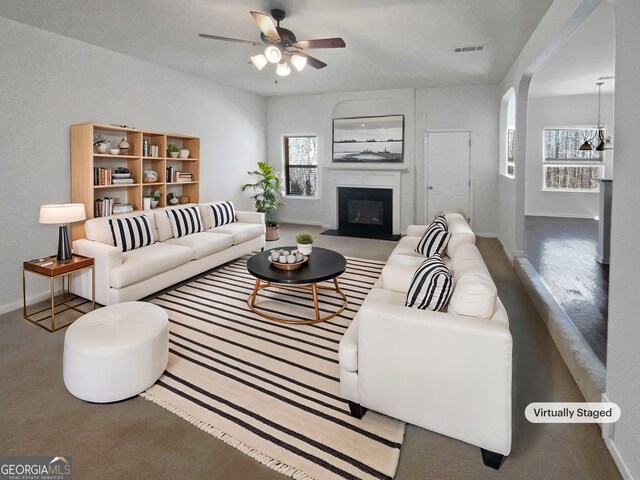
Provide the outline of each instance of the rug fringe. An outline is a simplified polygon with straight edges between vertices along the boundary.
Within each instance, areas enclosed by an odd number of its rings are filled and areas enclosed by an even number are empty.
[[[279,473],[297,480],[316,480],[315,478],[298,469],[262,453],[249,446],[217,428],[187,413],[178,407],[172,405],[166,401],[155,396],[147,392],[143,392],[138,395],[144,398],[179,416],[193,425],[245,454]]]

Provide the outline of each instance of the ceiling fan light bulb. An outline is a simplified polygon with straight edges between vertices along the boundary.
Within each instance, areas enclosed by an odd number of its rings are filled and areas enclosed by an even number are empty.
[[[267,58],[262,54],[261,54],[250,57],[251,61],[256,67],[258,70],[262,70],[264,67],[268,62]]]
[[[291,70],[288,64],[284,62],[278,63],[278,64],[276,68],[276,73],[280,76],[286,76],[290,74]]]
[[[273,63],[279,63],[282,58],[282,52],[276,46],[273,45],[269,46],[265,49],[264,55],[268,61],[268,62]]]
[[[302,71],[305,66],[307,62],[307,58],[304,56],[295,54],[293,55],[292,55],[290,60],[292,65],[296,68],[297,71]]]

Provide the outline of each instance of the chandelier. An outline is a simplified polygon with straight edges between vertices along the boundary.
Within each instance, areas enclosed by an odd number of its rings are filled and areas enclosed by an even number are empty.
[[[597,123],[596,127],[597,133],[589,140],[585,139],[584,143],[580,146],[579,150],[584,151],[589,151],[593,150],[598,151],[610,150],[614,148],[610,136],[606,136],[604,127],[600,124],[601,114],[601,88],[604,83],[604,76],[595,84],[598,86],[598,104]]]

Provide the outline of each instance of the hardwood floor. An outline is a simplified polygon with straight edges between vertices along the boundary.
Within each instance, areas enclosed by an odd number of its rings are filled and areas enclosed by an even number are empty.
[[[597,248],[597,220],[568,218],[526,216],[526,255],[533,266],[538,272],[552,294],[570,318],[601,361],[606,364],[609,274],[609,266],[598,263],[595,259]]]

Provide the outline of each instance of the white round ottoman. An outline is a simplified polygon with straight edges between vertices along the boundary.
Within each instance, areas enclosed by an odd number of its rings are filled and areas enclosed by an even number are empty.
[[[64,383],[70,393],[79,398],[91,402],[103,403],[118,401],[137,395],[155,383],[165,369],[168,361],[168,317],[165,311],[158,306],[144,302],[126,302],[108,306],[85,314],[69,326],[65,334],[63,364]]]

